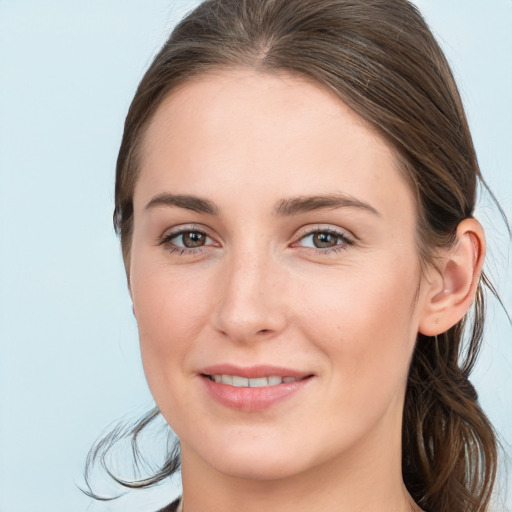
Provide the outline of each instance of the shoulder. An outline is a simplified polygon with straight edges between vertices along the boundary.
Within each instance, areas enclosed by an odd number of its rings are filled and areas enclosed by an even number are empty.
[[[177,512],[180,504],[180,498],[175,499],[172,503],[161,509],[156,512]]]

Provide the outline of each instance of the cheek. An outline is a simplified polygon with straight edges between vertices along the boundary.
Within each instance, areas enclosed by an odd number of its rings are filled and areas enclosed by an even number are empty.
[[[208,284],[183,272],[171,272],[167,267],[151,268],[151,263],[141,259],[136,264],[132,265],[131,284],[134,312],[138,326],[141,352],[144,369],[149,386],[158,403],[161,393],[166,394],[178,375],[182,375],[187,368],[187,355],[193,351],[195,342],[207,319],[210,307],[209,294],[207,290]]]
[[[369,396],[375,392],[375,382],[379,383],[382,392],[390,392],[404,384],[417,333],[417,321],[414,304],[418,276],[409,261],[409,267],[397,265],[380,265],[378,272],[372,271],[359,274],[353,272],[325,282],[317,281],[308,287],[310,292],[303,307],[304,315],[304,328],[324,353],[332,372],[332,379],[337,381],[341,389],[353,391],[344,395],[348,398],[362,394]],[[385,390],[387,381],[389,388]]]

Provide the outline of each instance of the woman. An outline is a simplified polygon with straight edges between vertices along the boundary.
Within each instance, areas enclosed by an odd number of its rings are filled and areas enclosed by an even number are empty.
[[[417,10],[405,0],[212,0],[203,3],[178,25],[142,80],[128,113],[117,166],[115,224],[120,237],[146,376],[158,409],[135,426],[134,437],[160,412],[179,438],[184,498],[164,510],[205,511],[305,510],[487,511],[496,471],[496,444],[493,429],[477,403],[476,392],[468,380],[482,336],[485,235],[473,215],[477,182],[482,181],[462,104],[446,59]],[[160,473],[140,485],[154,484],[177,471],[180,459],[174,454]],[[464,329],[470,337],[460,363]]]

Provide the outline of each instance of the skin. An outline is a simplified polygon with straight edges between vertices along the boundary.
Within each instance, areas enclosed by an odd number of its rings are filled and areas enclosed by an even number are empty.
[[[146,133],[141,156],[141,173],[134,192],[135,219],[129,269],[130,289],[138,324],[144,369],[158,407],[181,441],[185,512],[271,510],[281,512],[315,510],[397,511],[414,509],[401,477],[401,421],[408,368],[418,332],[444,328],[469,307],[483,254],[483,235],[473,223],[461,227],[459,248],[441,261],[441,272],[423,277],[415,243],[416,205],[388,144],[335,96],[317,84],[287,75],[271,75],[240,69],[201,76],[170,95],[159,107]],[[244,367],[260,364],[280,365],[314,375],[300,391],[264,411],[233,410],[210,399],[199,369],[222,362]],[[343,197],[360,203],[277,213],[275,208],[286,200],[311,196]],[[163,193],[204,198],[217,212],[191,211],[191,203],[156,204]],[[205,244],[192,249],[183,246],[199,231]],[[328,240],[328,247],[315,247],[314,233]]]

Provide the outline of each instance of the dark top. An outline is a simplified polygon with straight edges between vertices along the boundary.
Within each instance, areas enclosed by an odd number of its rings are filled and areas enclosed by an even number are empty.
[[[172,503],[161,509],[157,512],[175,512],[180,502],[180,498],[175,499]]]

